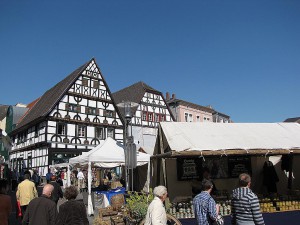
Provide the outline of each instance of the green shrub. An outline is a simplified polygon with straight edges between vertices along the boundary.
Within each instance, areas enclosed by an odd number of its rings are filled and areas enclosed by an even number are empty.
[[[133,219],[140,220],[145,218],[147,212],[148,206],[154,198],[154,196],[152,192],[152,190],[151,188],[149,193],[141,192],[143,193],[133,192],[129,192],[129,198],[126,199],[127,204],[126,205],[128,208],[131,214],[131,216]]]

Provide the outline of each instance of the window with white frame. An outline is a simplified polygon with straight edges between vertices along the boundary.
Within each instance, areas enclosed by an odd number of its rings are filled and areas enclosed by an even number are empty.
[[[148,121],[153,121],[153,113],[148,113]]]
[[[114,128],[107,128],[107,137],[110,137],[114,139],[115,133],[115,132]]]
[[[78,137],[85,137],[86,133],[86,127],[81,125],[78,125],[77,133]]]
[[[188,122],[188,113],[183,114],[185,115],[185,122]]]
[[[193,118],[192,114],[189,114],[189,122],[193,122]]]
[[[200,122],[200,116],[198,116],[200,115],[196,116],[196,121],[199,122]]]
[[[95,127],[95,138],[97,138],[103,140],[105,139],[105,129],[102,127]]]
[[[142,119],[143,121],[147,121],[147,112],[142,112]]]
[[[57,126],[57,134],[60,135],[65,135],[66,133],[66,124],[64,123],[58,123]]]

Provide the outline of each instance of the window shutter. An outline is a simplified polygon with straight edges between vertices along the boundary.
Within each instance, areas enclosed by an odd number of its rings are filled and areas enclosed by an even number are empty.
[[[107,116],[107,114],[106,110],[103,110],[103,116]]]
[[[100,111],[97,107],[96,110],[96,115],[100,115]]]
[[[70,107],[69,103],[66,103],[65,106],[65,110],[67,110],[67,112],[70,108]]]
[[[89,107],[86,106],[85,109],[85,113],[88,114],[89,112]]]

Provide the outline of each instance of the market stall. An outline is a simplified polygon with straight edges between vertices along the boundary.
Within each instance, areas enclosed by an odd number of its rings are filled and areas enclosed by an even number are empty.
[[[229,200],[232,189],[236,187],[238,175],[243,172],[251,173],[253,180],[253,190],[263,199],[266,187],[264,177],[264,165],[272,165],[277,173],[279,180],[276,184],[278,191],[272,191],[276,194],[280,194],[278,201],[282,201],[291,197],[300,198],[296,195],[291,196],[292,190],[300,189],[299,169],[300,165],[296,163],[300,158],[300,124],[296,123],[198,123],[164,122],[160,124],[154,154],[151,158],[152,170],[153,177],[151,185],[153,187],[162,183],[167,186],[171,202],[184,204],[188,205],[192,197],[192,183],[202,179],[202,172],[203,168],[209,168],[213,179],[218,189],[217,201],[222,202],[222,207],[224,215],[230,214],[227,209],[230,204]],[[186,206],[179,212],[177,207],[175,214],[185,218],[189,216],[189,211]],[[286,166],[285,171],[280,169],[284,163]],[[284,211],[284,208],[277,207],[276,210]],[[266,212],[271,212],[273,208],[269,207]],[[276,201],[272,199],[269,201],[276,205]]]
[[[101,167],[107,168],[111,168],[124,165],[125,163],[125,158],[124,147],[113,139],[108,137],[103,143],[97,146],[88,152],[80,156],[69,159],[69,164],[73,165],[76,164],[88,164],[88,214],[91,215],[93,214],[93,207],[91,197],[92,163],[96,166]],[[145,153],[137,152],[137,167],[145,164],[149,165],[150,159],[150,155]],[[149,172],[147,177],[149,181]]]

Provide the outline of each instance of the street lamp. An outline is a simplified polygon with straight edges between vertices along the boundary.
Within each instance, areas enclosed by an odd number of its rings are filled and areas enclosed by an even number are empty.
[[[124,143],[125,147],[125,166],[126,186],[126,190],[129,190],[129,176],[131,173],[131,188],[130,188],[133,192],[133,169],[136,168],[137,160],[136,146],[134,142],[134,138],[132,134],[132,125],[131,120],[133,116],[132,113],[132,108],[137,107],[138,103],[127,101],[126,102],[122,102],[116,105],[119,107],[124,108],[124,116],[126,121],[125,128],[125,139]],[[130,134],[129,131],[129,124],[130,126]]]

